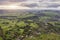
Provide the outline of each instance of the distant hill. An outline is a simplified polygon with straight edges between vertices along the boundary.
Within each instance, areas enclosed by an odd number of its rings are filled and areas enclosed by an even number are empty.
[[[16,15],[28,13],[38,13],[36,14],[44,12],[49,12],[60,13],[60,10],[0,10],[0,15]]]

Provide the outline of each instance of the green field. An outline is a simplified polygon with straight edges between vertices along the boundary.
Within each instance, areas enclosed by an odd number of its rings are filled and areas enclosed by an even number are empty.
[[[60,40],[60,14],[58,13],[53,12],[49,12],[35,13],[30,13],[24,12],[26,13],[18,13],[4,14],[0,14],[0,40]]]

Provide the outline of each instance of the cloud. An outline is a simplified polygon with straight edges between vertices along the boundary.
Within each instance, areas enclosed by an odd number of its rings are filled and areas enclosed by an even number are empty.
[[[27,3],[23,3],[19,6],[27,7],[34,8],[34,7],[38,7],[38,4],[34,3],[26,4]]]
[[[17,2],[28,1],[26,0],[0,0],[0,2],[8,1],[9,2]]]
[[[6,7],[4,7],[3,8],[7,9],[6,8],[7,6],[8,6],[11,5],[18,6],[18,9],[22,8],[23,9],[36,9],[47,8],[47,9],[50,8],[48,9],[52,8],[50,9],[58,8],[56,9],[60,8],[60,0],[0,0],[0,7],[1,5],[0,9],[3,9],[1,8],[3,4],[5,6],[6,6]],[[8,7],[8,8],[9,8],[10,7]]]

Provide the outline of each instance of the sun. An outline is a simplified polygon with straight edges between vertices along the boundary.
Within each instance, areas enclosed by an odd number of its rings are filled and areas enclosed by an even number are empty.
[[[19,9],[19,6],[15,5],[2,5],[1,4],[0,9]]]
[[[6,7],[10,9],[16,9],[20,7],[16,5],[10,5]]]
[[[11,10],[19,9],[31,9],[28,7],[24,7],[17,5],[0,5],[0,9],[7,9],[5,10],[13,9]]]

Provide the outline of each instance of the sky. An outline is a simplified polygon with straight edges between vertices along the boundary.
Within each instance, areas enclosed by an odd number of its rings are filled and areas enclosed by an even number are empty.
[[[0,0],[0,9],[60,9],[60,0]]]

